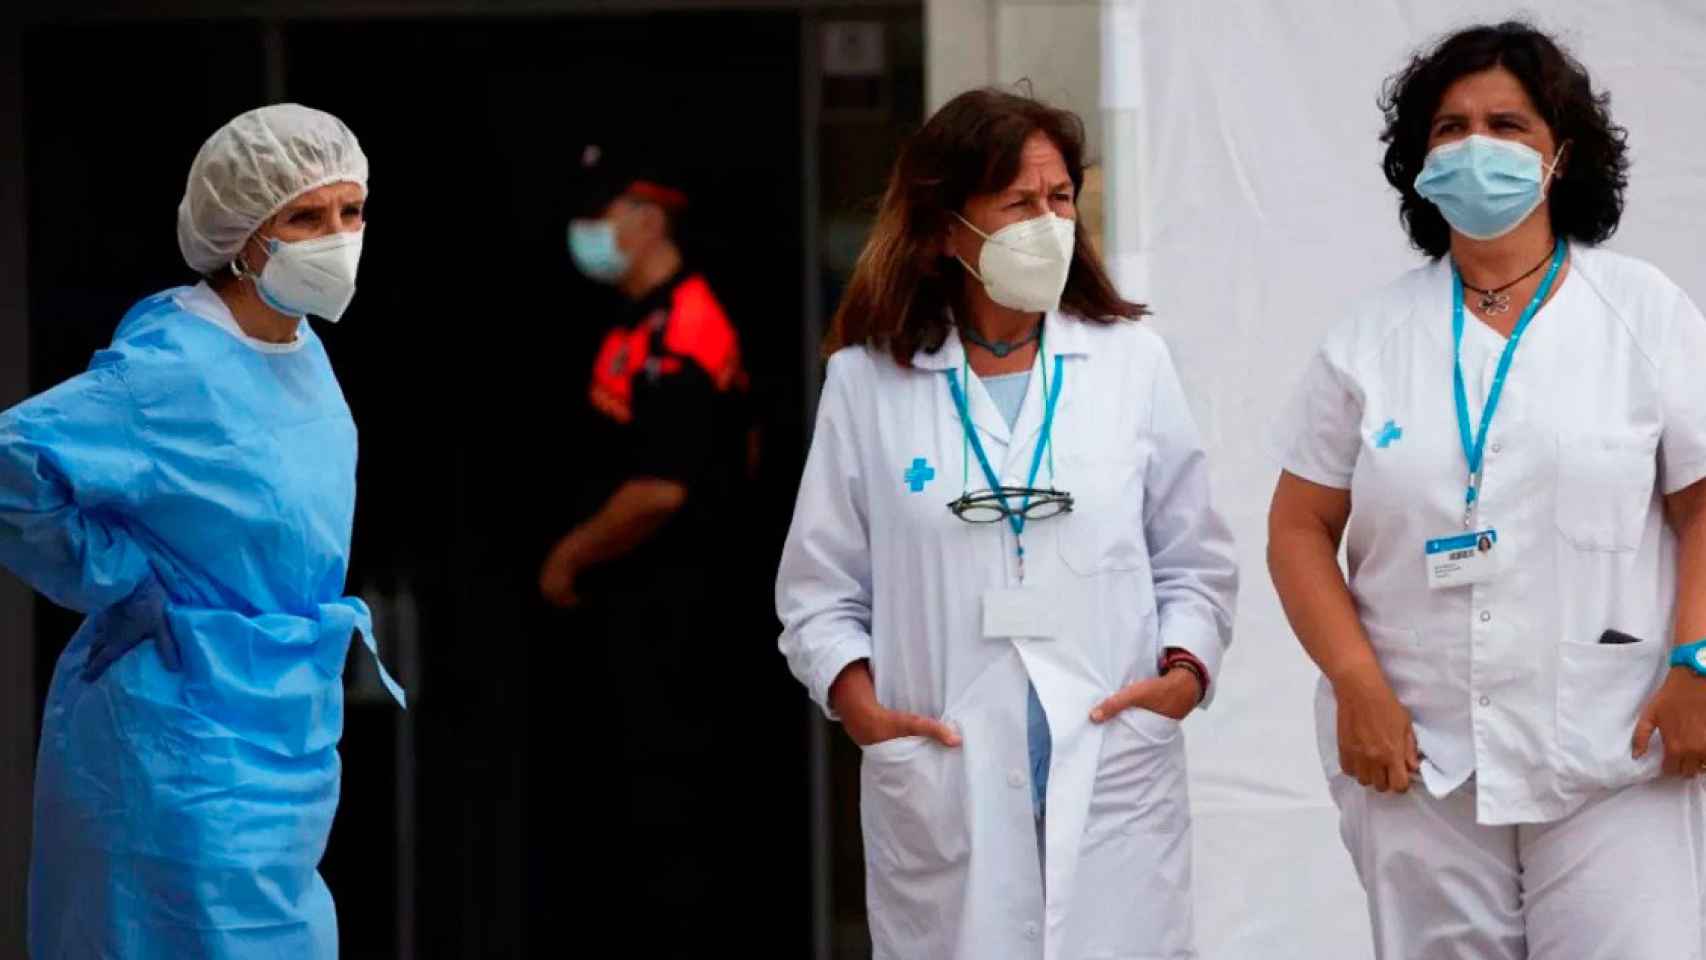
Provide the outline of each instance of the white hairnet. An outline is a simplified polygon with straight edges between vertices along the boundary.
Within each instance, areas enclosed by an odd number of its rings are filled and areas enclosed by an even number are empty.
[[[295,199],[316,188],[335,182],[355,182],[366,192],[369,164],[354,134],[334,115],[295,104],[277,104],[249,111],[230,121],[205,142],[192,164],[177,220],[179,246],[186,263],[200,274],[208,274],[230,263],[260,224]]]

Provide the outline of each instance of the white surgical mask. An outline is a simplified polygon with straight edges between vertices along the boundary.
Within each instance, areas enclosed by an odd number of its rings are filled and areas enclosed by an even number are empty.
[[[303,241],[285,242],[272,237],[264,240],[268,253],[268,261],[254,281],[261,298],[273,309],[290,316],[314,315],[334,323],[339,320],[354,296],[356,275],[366,227],[359,231],[338,233]]]
[[[955,217],[985,240],[976,270],[956,256],[965,268],[984,285],[986,292],[995,303],[1016,310],[1045,312],[1057,309],[1067,282],[1075,247],[1075,221],[1051,213],[1009,225],[992,234],[986,234],[957,213]]]

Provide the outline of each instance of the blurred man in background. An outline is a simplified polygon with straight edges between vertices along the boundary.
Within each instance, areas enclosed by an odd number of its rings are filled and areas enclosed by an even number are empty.
[[[719,495],[726,494],[743,466],[741,447],[749,419],[744,402],[747,386],[738,336],[705,278],[688,267],[676,237],[689,202],[684,192],[661,175],[612,171],[600,147],[589,147],[582,160],[589,177],[585,210],[596,214],[571,222],[568,242],[575,266],[590,279],[614,286],[626,301],[599,350],[591,376],[589,400],[601,417],[605,435],[587,448],[590,469],[607,473],[611,490],[594,513],[560,541],[542,566],[540,588],[547,600],[563,608],[576,605],[581,574],[596,570],[621,581],[619,574],[679,566],[700,570],[711,545],[703,539]]]
[[[578,215],[569,226],[569,251],[577,270],[620,294],[607,317],[570,317],[570,322],[608,322],[584,395],[593,412],[589,434],[570,438],[582,497],[576,521],[543,559],[538,588],[548,603],[571,610],[563,637],[583,664],[602,665],[603,674],[573,681],[582,696],[603,698],[607,727],[589,732],[609,751],[609,766],[589,771],[588,786],[604,794],[609,830],[594,829],[593,854],[608,875],[622,879],[611,899],[621,907],[679,919],[682,954],[704,948],[699,933],[742,922],[726,880],[739,855],[741,801],[727,789],[731,765],[712,751],[725,749],[743,683],[717,648],[728,641],[731,600],[743,588],[723,582],[740,528],[739,490],[757,465],[739,336],[704,276],[694,271],[679,240],[690,202],[678,176],[620,163],[593,146],[581,157],[585,185]],[[660,955],[674,955],[667,930]]]

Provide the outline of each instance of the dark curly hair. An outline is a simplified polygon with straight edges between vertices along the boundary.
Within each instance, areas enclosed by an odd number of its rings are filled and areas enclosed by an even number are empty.
[[[1608,93],[1595,93],[1587,70],[1552,38],[1525,22],[1507,22],[1494,26],[1478,26],[1451,35],[1387,80],[1379,103],[1387,122],[1380,139],[1388,145],[1382,164],[1387,181],[1401,194],[1400,215],[1415,247],[1437,260],[1449,250],[1451,230],[1435,206],[1413,188],[1428,151],[1432,120],[1448,87],[1464,76],[1501,66],[1517,77],[1559,144],[1569,142],[1559,176],[1552,183],[1549,200],[1553,230],[1561,236],[1590,245],[1605,241],[1615,233],[1622,214],[1628,167],[1626,130],[1610,119]]]

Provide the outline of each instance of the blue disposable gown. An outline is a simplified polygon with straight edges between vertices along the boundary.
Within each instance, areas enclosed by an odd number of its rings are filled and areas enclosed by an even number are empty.
[[[88,371],[0,415],[0,562],[57,603],[89,615],[58,662],[46,704],[38,761],[30,893],[30,954],[38,960],[66,958],[329,958],[338,953],[333,901],[316,868],[325,850],[339,794],[343,664],[355,632],[373,649],[369,611],[359,599],[343,597],[355,499],[356,429],[322,345],[305,323],[292,350],[275,350],[243,337],[208,289],[171,290],[138,303]],[[91,684],[81,678],[94,621],[152,575],[164,584],[183,666],[168,671],[153,642],[136,647]]]

